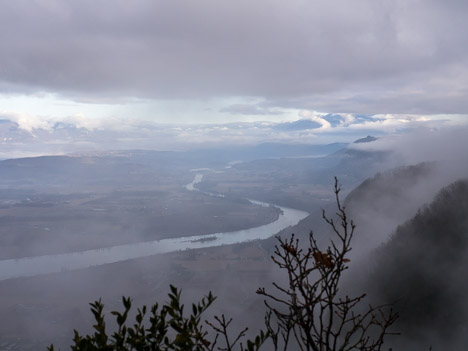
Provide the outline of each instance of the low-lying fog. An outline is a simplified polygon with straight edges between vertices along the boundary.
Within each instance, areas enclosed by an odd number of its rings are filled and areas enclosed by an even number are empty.
[[[402,133],[364,139],[357,143],[351,142],[367,135],[347,136],[349,143],[330,143],[309,145],[289,142],[255,143],[248,146],[223,147],[218,144],[194,150],[164,151],[135,150],[71,152],[67,155],[13,159],[3,150],[2,157],[9,159],[0,162],[0,275],[1,348],[42,349],[51,342],[65,349],[71,342],[74,328],[89,333],[92,323],[87,303],[102,297],[107,311],[120,308],[120,296],[131,295],[135,305],[150,304],[157,300],[166,301],[169,283],[182,288],[186,302],[198,299],[211,290],[218,297],[213,313],[225,313],[233,316],[237,327],[248,326],[255,331],[263,325],[264,306],[254,290],[283,278],[271,261],[276,234],[287,236],[294,232],[303,239],[312,228],[320,238],[327,238],[328,229],[321,219],[321,207],[334,214],[333,177],[337,176],[343,189],[342,198],[357,226],[351,257],[351,269],[344,283],[359,291],[364,288],[371,290],[368,279],[375,270],[375,250],[388,242],[395,230],[432,202],[441,188],[468,176],[467,128],[445,126],[438,129],[408,130]],[[427,329],[402,337],[404,347],[413,343],[430,346],[440,339],[428,337]],[[81,264],[56,266],[57,261],[71,257],[67,252],[79,257]],[[31,270],[19,278],[10,272],[23,263]],[[112,247],[122,250],[118,259],[104,259]],[[175,242],[184,244],[167,250],[160,247]],[[462,318],[456,326],[462,331],[467,322]],[[45,261],[54,268],[40,271]],[[145,254],[131,252],[136,244]],[[460,335],[454,335],[452,340],[460,340]]]

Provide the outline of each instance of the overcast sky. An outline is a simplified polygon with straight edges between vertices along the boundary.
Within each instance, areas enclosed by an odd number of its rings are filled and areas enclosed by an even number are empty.
[[[221,1],[217,0],[14,0],[0,0],[0,113],[18,118],[69,118],[75,116],[91,120],[107,118],[139,119],[176,123],[218,123],[259,120],[288,121],[311,116],[314,112],[368,114],[408,114],[425,116],[430,119],[433,114],[468,114],[468,1],[464,0],[254,0]]]

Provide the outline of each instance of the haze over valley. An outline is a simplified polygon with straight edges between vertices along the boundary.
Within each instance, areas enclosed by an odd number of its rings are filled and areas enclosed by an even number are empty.
[[[247,329],[233,349],[240,350],[254,336],[261,350],[337,350],[330,339],[354,345],[350,350],[466,350],[468,343],[468,285],[468,200],[468,9],[466,1],[346,0],[333,1],[226,1],[104,0],[100,1],[36,0],[2,2],[0,17],[0,325],[0,350],[45,350],[48,344],[67,351],[73,343],[104,341],[117,348],[119,334],[133,334],[121,326],[122,296],[130,296],[133,306],[127,322],[138,317],[137,307],[158,303],[167,318],[160,329],[138,329],[150,337],[162,337],[165,325],[169,331],[164,350],[185,349],[187,326],[199,323],[209,334],[196,333],[199,350],[223,350],[223,331],[204,323],[224,314],[232,335]],[[210,292],[217,297],[206,312],[179,328],[177,292],[181,288],[185,313],[199,313],[204,307],[190,305]],[[89,310],[89,303],[101,299],[109,338],[102,338],[103,328]],[[367,310],[377,313],[382,304],[396,313],[374,315]],[[335,316],[343,317],[349,327],[341,328]],[[372,320],[369,328],[360,321],[361,316]],[[375,348],[362,346],[377,337]],[[146,316],[140,323],[156,321]],[[344,243],[341,253],[335,243]]]
[[[337,176],[347,197],[345,203],[359,227],[351,258],[355,264],[350,274],[359,276],[357,289],[367,286],[366,279],[359,271],[369,272],[369,261],[377,247],[387,242],[399,225],[415,216],[421,208],[430,203],[441,188],[468,175],[464,153],[454,154],[454,148],[464,143],[446,128],[441,131],[453,137],[451,141],[444,140],[445,151],[432,160],[420,156],[416,147],[409,152],[395,144],[394,136],[364,137],[350,143],[314,144],[288,144],[274,143],[184,151],[121,150],[117,151],[76,152],[68,155],[8,159],[0,162],[1,234],[0,269],[4,270],[0,288],[5,299],[1,309],[7,323],[2,324],[3,338],[16,347],[35,349],[51,340],[65,348],[74,328],[87,328],[90,324],[86,304],[98,295],[109,301],[117,301],[126,294],[143,303],[165,296],[168,284],[177,284],[190,298],[210,289],[223,300],[215,310],[236,315],[238,325],[261,323],[261,301],[251,291],[280,277],[270,261],[276,234],[288,236],[292,233],[304,238],[311,229],[320,232],[319,240],[325,240],[328,230],[321,219],[321,208],[333,213],[334,197],[332,190],[333,177]],[[167,241],[182,238],[185,243],[172,253],[158,254]],[[130,252],[135,245],[154,242],[155,250]],[[113,254],[111,259],[99,259],[112,247],[121,247],[125,255]],[[276,223],[282,216],[297,218],[282,227],[268,227],[269,223]],[[227,246],[217,233],[225,233],[239,243]],[[411,132],[397,138],[402,146],[417,136]],[[255,229],[242,237],[234,233],[267,225],[265,234]],[[13,259],[16,265],[30,262],[31,266],[21,269],[6,263]],[[65,263],[79,253],[82,264]],[[30,326],[31,320],[40,321],[41,329]],[[266,235],[259,242],[255,235]],[[231,285],[240,280],[242,287]],[[89,256],[96,248],[96,258]],[[294,209],[294,215],[283,208]]]

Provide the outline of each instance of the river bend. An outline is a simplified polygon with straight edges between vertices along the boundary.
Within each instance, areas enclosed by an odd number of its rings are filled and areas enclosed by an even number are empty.
[[[310,214],[304,211],[271,204],[281,210],[279,217],[273,222],[263,225],[242,230],[184,237],[134,243],[76,252],[2,260],[0,262],[0,280],[41,275],[85,268],[139,258],[182,250],[205,248],[238,243],[249,241],[266,239],[286,228],[297,224]],[[191,183],[185,186],[188,191],[198,191],[195,185],[201,182],[204,174],[197,173]],[[248,200],[255,204],[263,206],[270,206],[270,204],[253,200]],[[224,196],[220,194],[206,193],[212,196]]]

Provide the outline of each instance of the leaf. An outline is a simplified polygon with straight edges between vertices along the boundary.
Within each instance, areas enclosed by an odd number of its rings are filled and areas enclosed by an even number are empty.
[[[326,253],[322,253],[322,252],[318,250],[314,252],[313,255],[316,265],[320,266],[324,266],[328,268],[333,268],[334,264],[330,255]]]

